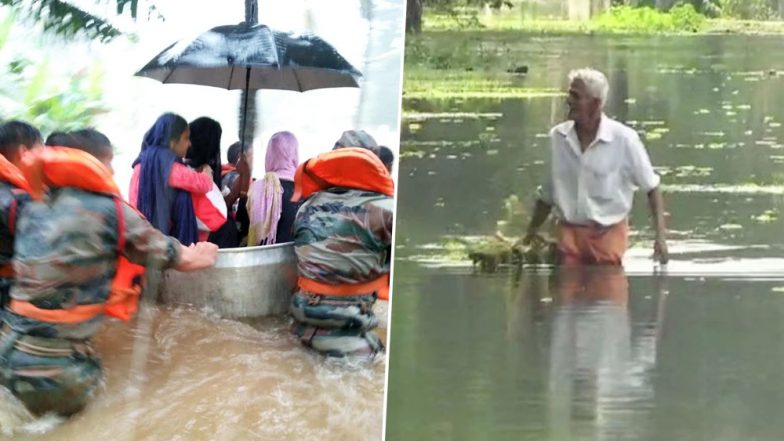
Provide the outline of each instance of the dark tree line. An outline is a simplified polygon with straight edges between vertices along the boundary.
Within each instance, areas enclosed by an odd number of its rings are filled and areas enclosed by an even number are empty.
[[[499,9],[505,6],[511,8],[514,4],[509,0],[407,0],[406,21],[406,33],[416,33],[421,32],[422,24],[422,15],[424,9],[446,12],[454,12],[457,8],[469,6],[480,7],[487,5],[495,9]]]

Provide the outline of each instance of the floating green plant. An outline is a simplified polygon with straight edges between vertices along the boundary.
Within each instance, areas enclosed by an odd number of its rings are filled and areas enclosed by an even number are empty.
[[[757,216],[752,216],[752,218],[758,222],[763,223],[769,223],[774,221],[778,219],[778,213],[773,210],[767,210],[761,214]]]

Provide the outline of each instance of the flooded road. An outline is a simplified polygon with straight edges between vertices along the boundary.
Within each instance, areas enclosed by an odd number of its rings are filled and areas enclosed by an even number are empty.
[[[21,431],[49,430],[42,435],[20,433],[3,439],[47,441],[61,441],[93,439],[129,440],[293,440],[297,439],[364,440],[381,438],[385,364],[384,357],[364,366],[324,358],[306,350],[288,332],[288,319],[272,318],[243,322],[221,319],[206,311],[155,306],[146,308],[132,324],[109,322],[95,340],[95,347],[105,367],[106,382],[94,400],[82,414],[59,426],[45,419],[28,425],[15,407],[7,405],[0,409],[0,426],[5,431],[9,426]],[[375,309],[386,327],[386,304],[382,301]]]

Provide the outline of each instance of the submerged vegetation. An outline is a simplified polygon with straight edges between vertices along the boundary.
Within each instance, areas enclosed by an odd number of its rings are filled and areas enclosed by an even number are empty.
[[[527,265],[553,265],[556,261],[556,244],[551,235],[538,237],[530,243],[523,243],[523,233],[528,218],[522,201],[515,195],[511,195],[503,201],[502,219],[497,220],[497,232],[491,236],[482,236],[470,238],[452,236],[445,238],[444,248],[453,255],[458,254],[462,260],[470,260],[474,268],[485,273],[495,272],[502,265],[522,266]]]

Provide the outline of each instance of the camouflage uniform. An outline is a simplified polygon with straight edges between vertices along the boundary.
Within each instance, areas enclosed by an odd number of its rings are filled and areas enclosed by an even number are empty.
[[[117,207],[112,198],[72,188],[53,189],[47,201],[29,203],[19,218],[14,260],[16,283],[11,290],[11,299],[29,302],[42,309],[66,309],[75,305],[101,304],[106,302],[115,272],[119,237]],[[54,412],[63,415],[70,415],[81,410],[101,379],[100,361],[92,355],[89,340],[98,330],[104,317],[102,313],[92,319],[72,324],[42,322],[7,311],[0,335],[0,383],[13,393],[34,413]],[[179,242],[160,233],[130,207],[122,203],[125,232],[125,256],[132,262],[159,268],[172,267],[178,258]]]
[[[8,183],[0,181],[0,268],[10,267],[13,255],[14,235],[12,229],[15,225],[18,214],[23,207],[30,199],[27,193],[15,187]],[[12,282],[12,278],[6,278],[0,275],[0,316],[7,303],[10,287]]]
[[[300,208],[293,225],[295,249],[298,260],[299,276],[327,284],[356,284],[369,282],[389,273],[388,256],[391,245],[394,203],[392,198],[378,193],[344,188],[333,188],[313,194]],[[371,356],[383,350],[383,345],[372,331],[379,323],[372,310],[378,294],[371,292],[353,296],[329,296],[300,289],[293,297],[290,310],[294,318],[293,332],[304,344],[330,356],[361,355]]]

